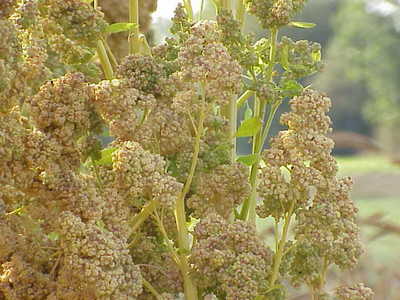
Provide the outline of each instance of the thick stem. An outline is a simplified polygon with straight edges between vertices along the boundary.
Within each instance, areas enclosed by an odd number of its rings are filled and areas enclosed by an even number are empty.
[[[140,35],[139,26],[139,9],[138,0],[129,0],[129,22],[132,23],[136,24],[136,25],[131,31],[128,38],[129,42],[129,53],[132,54],[138,54],[140,51],[140,44],[139,33]]]
[[[244,25],[245,15],[245,7],[244,0],[237,0],[236,15],[236,19],[239,23],[241,27],[242,29]]]
[[[231,10],[231,0],[221,0],[221,4],[222,8],[223,8],[227,10]]]
[[[103,40],[99,40],[97,43],[97,54],[99,58],[105,77],[107,80],[111,80],[114,78],[113,69],[112,65],[109,58],[105,44]],[[96,0],[93,2],[93,6],[96,11],[98,6],[98,1]]]
[[[231,144],[231,161],[233,164],[236,160],[236,146],[237,116],[237,105],[236,98],[232,96],[230,103],[222,108],[222,115],[227,119],[229,123],[229,127],[227,133],[228,137],[229,135],[229,140]]]
[[[206,116],[207,107],[205,101],[205,87],[203,83],[201,87],[203,103],[203,106],[200,112],[197,128],[197,132],[191,164],[190,170],[186,182],[178,199],[176,204],[175,211],[178,233],[178,242],[180,255],[179,255],[182,274],[184,282],[185,295],[185,299],[190,300],[198,300],[197,289],[189,274],[190,270],[187,257],[187,254],[190,250],[190,243],[188,229],[186,223],[185,202],[185,198],[190,189],[193,180],[199,157],[201,139],[204,133],[204,123]]]
[[[232,97],[229,104],[228,104],[222,108],[222,113],[224,117],[228,120],[229,124],[229,126],[227,134],[229,138],[231,145],[231,161],[233,164],[236,160],[236,141],[237,119],[237,106],[236,99]],[[226,10],[231,11],[231,0],[221,0],[221,8]]]
[[[191,0],[184,0],[183,3],[184,1],[184,6],[189,19],[190,20],[192,21],[193,19],[193,9],[192,5]]]
[[[103,42],[104,41],[99,40],[97,43],[97,53],[100,60],[101,65],[103,69],[103,71],[107,80],[112,80],[114,77],[113,73],[113,69],[111,63],[107,54],[107,51]]]
[[[105,39],[102,40],[104,44],[111,63],[114,68],[116,68],[118,66],[118,62],[115,56],[112,51],[112,50]]]
[[[256,210],[257,194],[257,176],[260,163],[260,156],[273,119],[277,108],[271,107],[270,115],[263,129],[259,131],[255,137],[253,137],[253,153],[258,155],[257,161],[252,165],[250,175],[251,193],[249,198],[244,201],[240,215],[240,219],[246,220],[255,225],[256,215],[255,208]],[[271,43],[270,52],[270,61],[266,77],[270,83],[273,79],[273,73],[275,65],[278,31],[275,27],[270,30],[270,39]],[[266,107],[266,101],[260,101],[256,98],[255,117],[264,122],[264,118]],[[272,103],[277,103],[276,99],[272,99]]]

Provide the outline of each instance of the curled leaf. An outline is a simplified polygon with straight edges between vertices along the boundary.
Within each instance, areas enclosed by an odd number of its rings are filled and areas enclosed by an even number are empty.
[[[307,29],[315,27],[316,25],[315,23],[303,22],[291,22],[290,21],[289,26],[300,28],[304,28]]]

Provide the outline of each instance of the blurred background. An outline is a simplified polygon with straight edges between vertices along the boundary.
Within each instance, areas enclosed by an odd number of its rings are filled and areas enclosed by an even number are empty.
[[[335,154],[340,166],[340,176],[352,176],[354,180],[353,198],[360,210],[360,222],[367,251],[363,258],[359,268],[339,278],[332,272],[331,276],[335,282],[363,281],[375,290],[375,300],[400,300],[400,196],[400,0],[309,0],[303,12],[297,17],[296,21],[312,22],[318,25],[311,29],[297,29],[287,28],[280,33],[298,40],[304,39],[319,42],[323,49],[323,58],[326,64],[323,72],[305,80],[303,84],[310,85],[326,93],[332,98],[333,106],[331,113],[334,130],[331,136],[336,143]],[[142,6],[152,13],[151,18],[141,18],[142,27],[154,44],[161,42],[169,35],[168,30],[173,12],[179,0],[159,0],[157,7],[145,4],[155,2],[148,0],[141,0]],[[212,19],[214,15],[214,8],[208,0],[192,0],[197,16]],[[245,31],[253,33],[257,37],[263,37],[267,34],[258,26],[256,20],[247,15]],[[242,154],[249,152],[249,143],[244,139],[238,143],[238,151]],[[112,21],[127,21],[118,14]],[[274,125],[273,134],[280,130],[278,121]],[[296,299],[308,299],[299,294]],[[282,112],[288,107],[283,106]]]

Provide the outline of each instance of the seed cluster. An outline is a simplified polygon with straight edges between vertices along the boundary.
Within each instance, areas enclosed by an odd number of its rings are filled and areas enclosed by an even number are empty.
[[[178,56],[178,61],[181,67],[181,71],[179,77],[183,84],[187,86],[185,90],[181,92],[176,96],[177,106],[183,107],[187,109],[197,97],[204,98],[208,102],[212,102],[221,105],[226,105],[232,100],[232,96],[238,93],[240,89],[240,83],[241,69],[238,63],[231,58],[227,50],[221,42],[221,36],[216,23],[209,21],[205,21],[192,26],[190,36],[184,44]]]
[[[128,299],[149,300],[161,297],[169,300],[182,298],[193,283],[201,299],[253,300],[258,298],[285,299],[284,284],[306,284],[323,299],[331,299],[321,288],[324,283],[323,271],[332,263],[342,268],[352,268],[362,251],[355,216],[357,211],[349,197],[352,182],[349,178],[338,179],[336,162],[330,154],[334,144],[327,136],[331,122],[327,114],[331,102],[326,96],[310,89],[303,89],[296,80],[320,70],[320,47],[316,44],[284,38],[276,44],[276,58],[269,54],[274,42],[266,38],[254,44],[251,36],[242,35],[239,23],[228,10],[218,9],[217,21],[191,22],[183,4],[177,7],[171,31],[174,35],[163,44],[152,49],[152,55],[129,55],[111,62],[116,78],[104,81],[94,56],[99,40],[105,38],[106,22],[100,9],[95,9],[90,1],[74,0],[2,0],[0,7],[0,300],[21,299],[49,300],[92,299],[113,300]],[[260,105],[274,105],[291,96],[291,112],[282,115],[281,123],[289,129],[281,132],[270,143],[271,147],[261,154],[265,167],[252,169],[232,159],[232,120],[226,109],[242,91],[242,82],[256,95]],[[255,226],[238,211],[257,193],[261,199],[257,212],[260,218],[272,217],[277,221],[292,221],[293,241],[277,241],[274,253],[257,234]],[[275,29],[288,23],[305,0],[247,0],[249,11],[259,17],[264,26]],[[370,300],[372,291],[360,284],[336,289],[336,300]],[[113,23],[119,15],[126,15],[128,2],[102,1],[101,5]],[[141,30],[147,31],[151,13],[156,7],[156,1],[139,1]],[[269,69],[279,63],[283,70]],[[259,188],[252,190],[253,178]],[[251,77],[242,81],[243,73]]]
[[[349,197],[352,181],[348,178],[336,179],[337,168],[336,163],[330,154],[333,147],[333,142],[325,136],[330,129],[330,119],[326,114],[331,104],[329,98],[315,91],[306,89],[303,94],[290,101],[292,111],[281,116],[281,123],[288,126],[288,130],[280,133],[271,143],[271,148],[265,151],[263,156],[267,166],[261,170],[259,192],[264,201],[259,208],[260,217],[266,217],[270,215],[277,219],[282,218],[289,214],[296,213],[297,223],[295,229],[296,244],[288,258],[291,263],[289,273],[294,284],[304,282],[310,285],[319,285],[320,271],[324,265],[334,263],[342,268],[350,268],[355,265],[362,252],[359,235],[359,229],[355,221],[357,210]]]
[[[113,170],[116,175],[116,183],[119,189],[125,193],[126,197],[133,199],[140,197],[144,197],[148,199],[153,199],[160,202],[163,206],[172,207],[183,186],[172,177],[165,174],[165,162],[161,156],[152,154],[141,147],[138,143],[132,142],[125,142],[119,146],[120,149],[115,153],[113,166]]]
[[[371,289],[367,287],[364,286],[364,284],[360,283],[350,287],[341,287],[336,290],[336,296],[341,300],[367,300],[372,299],[373,293]]]
[[[213,169],[211,173],[204,173],[200,175],[196,188],[196,192],[188,201],[188,206],[196,211],[193,215],[198,218],[204,217],[211,212],[215,212],[227,219],[232,212],[234,208],[241,204],[249,195],[250,191],[250,187],[247,179],[248,175],[248,171],[246,166],[236,163],[238,164],[226,165],[221,165]]]
[[[255,228],[246,222],[236,221],[233,223],[229,223],[216,213],[210,213],[196,225],[194,232],[195,242],[192,250],[191,261],[194,265],[195,277],[200,287],[213,291],[215,295],[223,296],[230,300],[239,299],[249,300],[254,298],[266,283],[267,278],[271,263],[271,251],[265,247],[262,241],[258,239]]]
[[[63,267],[59,274],[57,293],[58,299],[78,299],[91,294],[93,298],[120,299],[139,295],[142,291],[142,279],[140,271],[138,267],[134,265],[127,249],[127,245],[107,230],[103,230],[94,224],[87,223],[83,223],[80,218],[68,212],[64,212],[59,218],[60,234],[60,244],[63,249],[64,253],[62,261]]]
[[[255,15],[258,19],[264,28],[271,28],[284,26],[288,24],[293,16],[302,9],[306,0],[246,0],[249,8],[249,13]]]

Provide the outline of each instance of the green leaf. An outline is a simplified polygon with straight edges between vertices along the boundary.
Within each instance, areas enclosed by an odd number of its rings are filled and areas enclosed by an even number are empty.
[[[57,241],[59,238],[59,234],[56,232],[50,232],[47,236],[49,239],[53,241]]]
[[[286,80],[281,83],[281,87],[283,90],[283,92],[284,96],[289,97],[293,97],[299,95],[303,90],[303,86],[295,80]]]
[[[249,155],[241,156],[237,158],[237,161],[242,163],[248,166],[252,166],[254,164],[258,161],[259,155],[257,154],[251,154]]]
[[[82,0],[80,1],[90,4],[95,0]]]
[[[262,126],[262,123],[260,119],[256,118],[251,118],[242,122],[242,123],[237,132],[236,136],[239,137],[247,137],[256,135],[260,130]]]
[[[106,32],[109,33],[115,33],[127,31],[131,30],[137,27],[137,24],[133,23],[115,23],[110,25],[106,28]]]
[[[316,25],[315,23],[301,22],[291,22],[290,21],[289,26],[300,28],[305,28],[307,29],[315,27]]]
[[[99,160],[95,161],[94,162],[95,165],[100,166],[107,166],[112,165],[112,154],[118,149],[114,147],[112,148],[103,149],[101,152],[101,157]]]
[[[246,109],[244,115],[244,120],[248,120],[249,119],[253,116],[253,112],[250,106],[249,105],[247,101],[246,104]]]

